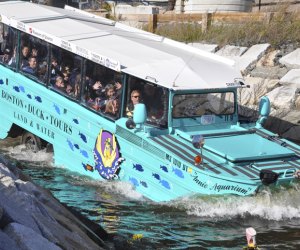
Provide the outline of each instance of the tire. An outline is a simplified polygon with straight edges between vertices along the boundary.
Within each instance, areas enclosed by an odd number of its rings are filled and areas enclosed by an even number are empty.
[[[25,132],[22,136],[22,144],[23,144],[27,147],[25,148],[34,152],[37,152],[41,150],[42,148],[42,143],[40,138],[29,132]]]

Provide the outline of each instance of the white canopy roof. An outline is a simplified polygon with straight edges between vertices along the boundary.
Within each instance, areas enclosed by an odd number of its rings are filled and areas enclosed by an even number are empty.
[[[97,16],[72,8],[62,9],[20,1],[10,1],[6,2],[0,2],[0,8],[1,20],[5,23],[24,31],[49,42],[69,50],[84,57],[104,65],[115,70],[122,71],[138,77],[175,90],[192,89],[211,89],[232,86],[236,78],[241,78],[240,74],[233,66],[234,62],[220,56],[203,51],[175,41],[140,30]]]

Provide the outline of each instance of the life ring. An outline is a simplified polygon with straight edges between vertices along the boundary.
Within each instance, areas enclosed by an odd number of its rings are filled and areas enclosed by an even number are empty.
[[[300,170],[297,170],[294,174],[295,178],[300,179]]]

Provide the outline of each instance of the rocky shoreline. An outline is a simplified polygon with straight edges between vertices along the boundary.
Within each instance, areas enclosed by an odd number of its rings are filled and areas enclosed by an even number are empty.
[[[258,107],[259,101],[262,96],[268,96],[271,103],[271,113],[265,124],[266,128],[284,138],[300,143],[300,51],[299,44],[285,44],[276,49],[267,43],[254,45],[249,47],[244,47],[231,45],[227,45],[221,48],[216,45],[212,44],[192,43],[191,46],[226,57],[235,61],[235,67],[240,70],[244,78],[245,82],[249,87],[240,89],[238,98],[240,103],[239,110],[239,115],[245,120],[252,121],[256,121],[258,117]]]
[[[53,250],[60,249],[115,249],[115,246],[110,236],[98,225],[86,219],[75,211],[72,212],[58,201],[50,192],[32,183],[29,177],[23,174],[20,169],[1,156],[0,161],[0,250],[17,249],[32,250],[49,249]]]

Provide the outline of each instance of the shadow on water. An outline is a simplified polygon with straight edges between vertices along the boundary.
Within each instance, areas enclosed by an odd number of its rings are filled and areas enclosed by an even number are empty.
[[[134,190],[130,184],[119,182],[101,182],[93,180],[62,168],[52,166],[52,154],[44,152],[34,153],[28,152],[21,146],[7,146],[0,151],[13,161],[18,161],[18,165],[22,167],[24,173],[29,175],[35,183],[48,189],[63,203],[79,212],[91,220],[101,225],[108,233],[120,236],[114,239],[119,242],[119,249],[241,249],[246,244],[245,229],[250,226],[255,228],[257,232],[257,242],[261,249],[298,249],[300,242],[300,184],[287,187],[272,189],[267,189],[255,196],[248,197],[228,196],[199,196],[188,197],[165,203],[154,203],[144,198]]]

